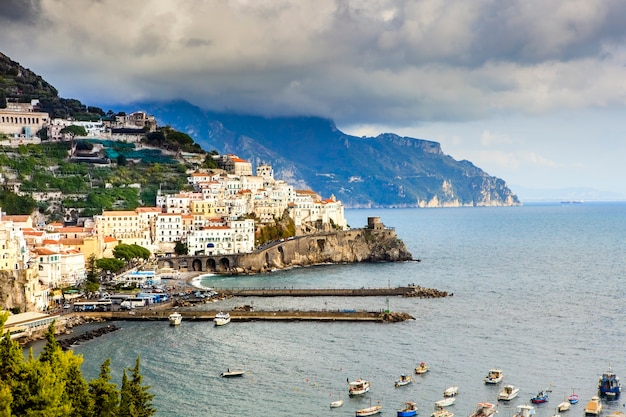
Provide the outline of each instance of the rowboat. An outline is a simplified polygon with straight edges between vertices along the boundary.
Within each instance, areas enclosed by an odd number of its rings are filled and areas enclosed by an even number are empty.
[[[455,401],[455,397],[444,397],[443,399],[435,402],[435,409],[443,408],[449,406],[453,405]]]
[[[228,369],[227,371],[221,373],[220,376],[226,378],[240,377],[244,375],[245,371],[241,370],[232,370]]]
[[[343,400],[335,400],[330,403],[330,408],[337,408],[342,406],[343,404]]]
[[[370,407],[365,408],[356,410],[355,415],[356,416],[358,417],[376,415],[374,414],[379,414],[382,410],[382,406],[378,405],[371,406],[371,401],[370,399]]]
[[[423,374],[427,372],[428,372],[429,367],[428,366],[425,362],[421,362],[418,367],[415,368],[415,373],[418,374]]]
[[[446,397],[453,397],[457,395],[458,393],[458,387],[456,386],[452,386],[447,388],[443,391],[443,396]]]

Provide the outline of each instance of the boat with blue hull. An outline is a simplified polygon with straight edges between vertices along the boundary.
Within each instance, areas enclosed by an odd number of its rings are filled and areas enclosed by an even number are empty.
[[[599,379],[598,384],[598,388],[599,396],[607,399],[608,400],[613,400],[618,399],[621,393],[621,382],[618,376],[609,367],[608,371],[604,372]]]

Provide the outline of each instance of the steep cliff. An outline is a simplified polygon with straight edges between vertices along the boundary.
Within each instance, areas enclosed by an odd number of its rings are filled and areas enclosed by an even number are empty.
[[[13,309],[18,309],[22,312],[30,311],[34,311],[34,306],[27,302],[25,289],[26,290],[27,283],[25,271],[0,271],[0,308]]]

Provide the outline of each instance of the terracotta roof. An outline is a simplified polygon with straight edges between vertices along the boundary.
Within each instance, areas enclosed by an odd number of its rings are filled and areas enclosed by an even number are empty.
[[[12,221],[16,223],[21,223],[29,221],[31,219],[30,215],[6,215],[2,217],[3,220],[8,221]]]
[[[59,254],[56,252],[52,251],[48,249],[42,248],[37,248],[33,251],[38,255],[50,255]]]
[[[116,216],[135,216],[138,214],[134,211],[122,210],[118,211],[103,211],[102,215],[105,216],[109,216],[111,217]]]
[[[111,236],[105,236],[103,240],[104,240],[105,243],[112,242],[114,242],[118,240],[115,237]]]

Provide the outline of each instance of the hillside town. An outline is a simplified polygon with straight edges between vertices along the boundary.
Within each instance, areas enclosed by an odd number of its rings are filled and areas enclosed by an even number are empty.
[[[252,163],[232,154],[214,156],[218,169],[190,170],[186,173],[188,190],[175,193],[158,193],[155,205],[128,210],[106,210],[77,224],[60,222],[42,223],[33,215],[6,215],[0,210],[0,271],[22,272],[26,280],[24,285],[28,309],[46,311],[57,302],[54,295],[61,289],[78,287],[86,279],[88,259],[113,258],[113,250],[118,244],[138,245],[149,250],[153,258],[179,255],[181,244],[187,255],[206,255],[211,256],[252,252],[259,246],[256,236],[260,227],[288,218],[294,227],[293,236],[347,229],[342,203],[333,196],[324,199],[312,190],[299,190],[284,181],[275,179],[271,164],[260,164],[253,169]],[[47,140],[65,141],[74,139],[61,133],[62,127],[81,126],[88,132],[86,137],[126,142],[139,142],[144,134],[158,128],[154,118],[142,112],[118,116],[111,122],[86,122],[52,119],[45,113],[38,112],[34,103],[10,103],[6,109],[0,109],[0,133],[9,138],[0,142],[0,146],[16,147],[26,144],[38,144],[42,139],[33,133],[46,129]],[[38,200],[47,196],[32,195]]]

